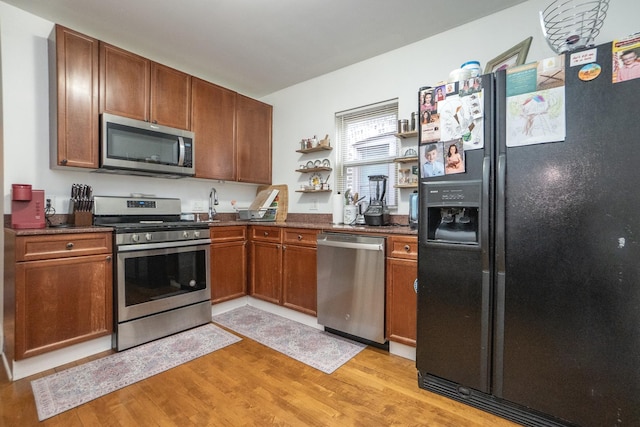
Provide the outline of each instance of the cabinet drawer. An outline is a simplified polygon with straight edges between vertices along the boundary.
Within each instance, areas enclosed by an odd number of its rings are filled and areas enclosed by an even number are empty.
[[[394,236],[387,239],[387,257],[417,260],[418,247],[417,236]]]
[[[77,234],[64,234],[29,236],[18,236],[16,239],[16,261],[28,261],[70,257],[100,254],[110,254],[112,251],[112,233],[79,233]]]
[[[310,246],[317,247],[317,242],[316,238],[319,230],[311,229],[284,229],[283,243],[288,244]]]
[[[280,227],[264,226],[251,226],[250,237],[252,240],[279,243],[281,242],[281,235],[282,231]]]
[[[246,226],[240,226],[218,227],[210,227],[210,237],[213,243],[225,242],[230,241],[237,241],[246,240]]]

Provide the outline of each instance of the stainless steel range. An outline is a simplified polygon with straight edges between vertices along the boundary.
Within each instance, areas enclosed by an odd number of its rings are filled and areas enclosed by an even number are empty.
[[[164,198],[94,196],[94,225],[115,227],[114,239],[115,257],[114,269],[115,323],[114,347],[119,351],[206,323],[211,322],[210,281],[210,269],[209,265],[210,247],[209,229],[207,224],[180,220],[181,204],[180,199]]]

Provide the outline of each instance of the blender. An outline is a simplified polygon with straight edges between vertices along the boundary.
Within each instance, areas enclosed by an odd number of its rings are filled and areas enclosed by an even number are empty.
[[[364,213],[365,224],[372,226],[377,226],[388,225],[389,221],[389,210],[386,205],[385,198],[388,177],[385,175],[369,175],[370,197],[369,205]]]

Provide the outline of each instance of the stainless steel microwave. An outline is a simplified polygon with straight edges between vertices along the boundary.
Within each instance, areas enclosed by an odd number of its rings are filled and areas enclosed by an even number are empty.
[[[148,122],[103,113],[101,119],[101,172],[108,172],[149,176],[161,176],[169,178],[177,178],[195,175],[195,157],[194,132],[163,126]]]

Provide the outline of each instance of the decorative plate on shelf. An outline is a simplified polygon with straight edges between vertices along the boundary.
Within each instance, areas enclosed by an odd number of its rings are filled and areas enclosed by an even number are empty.
[[[309,182],[310,186],[314,187],[317,186],[322,185],[323,180],[322,176],[318,173],[313,173],[309,179]]]
[[[325,167],[330,168],[330,163],[329,159],[324,159],[322,162],[322,166]]]
[[[416,150],[412,149],[409,149],[404,153],[404,157],[414,157],[418,155]]]
[[[314,162],[312,161],[308,161],[306,164],[306,168],[313,168],[314,166]]]
[[[316,168],[321,166],[321,162],[319,159],[314,162],[314,167],[316,167]]]

